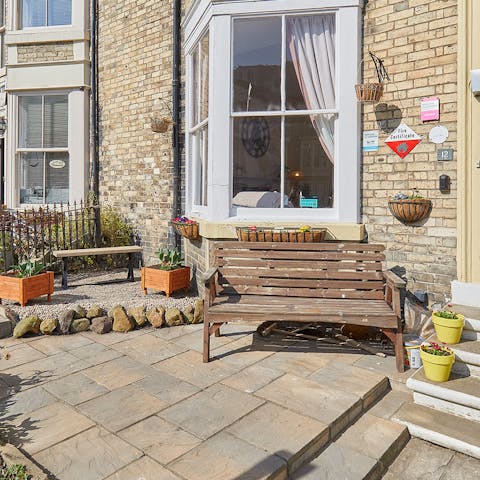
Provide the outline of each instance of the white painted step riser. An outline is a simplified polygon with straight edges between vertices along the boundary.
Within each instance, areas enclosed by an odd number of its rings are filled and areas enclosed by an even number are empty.
[[[480,367],[480,354],[461,350],[452,345],[451,347],[455,354],[455,362],[462,362],[469,365]]]
[[[479,341],[480,339],[480,331],[469,330],[464,328],[463,332],[462,333],[462,338],[463,340],[472,341]]]
[[[424,381],[416,380],[413,376],[407,380],[407,386],[415,392],[422,393],[426,395],[467,407],[480,411],[480,391],[478,396],[471,395],[466,393],[446,388],[441,383],[435,384],[428,383]]]
[[[444,435],[407,422],[402,422],[407,426],[411,435],[418,438],[422,439],[449,449],[480,459],[480,448],[463,442],[459,440]]]
[[[414,391],[414,402],[419,405],[421,405],[458,416],[475,421],[480,422],[480,411],[472,408],[461,405],[420,393]]]
[[[480,332],[480,319],[477,319],[466,317],[465,318],[464,330],[476,332]]]

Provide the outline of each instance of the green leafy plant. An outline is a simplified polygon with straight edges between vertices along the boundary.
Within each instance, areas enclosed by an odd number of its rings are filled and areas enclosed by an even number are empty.
[[[29,480],[33,477],[27,473],[24,465],[15,464],[8,466],[0,466],[0,480]]]
[[[42,262],[34,260],[28,259],[27,260],[16,265],[13,265],[12,268],[15,272],[15,276],[18,278],[26,278],[31,277],[37,275],[41,273],[45,270],[45,266]]]
[[[159,259],[161,263],[159,268],[163,270],[174,270],[182,267],[183,258],[182,258],[180,253],[177,248],[173,249],[164,249],[155,253]]]
[[[432,355],[441,356],[448,356],[453,355],[453,351],[445,345],[440,345],[436,343],[432,342],[428,343],[425,343],[421,345],[421,349],[425,352]]]
[[[451,309],[452,305],[448,304],[446,308],[443,310],[433,312],[435,313],[433,314],[441,318],[450,319],[455,319],[455,320],[459,318],[457,313],[453,312]]]

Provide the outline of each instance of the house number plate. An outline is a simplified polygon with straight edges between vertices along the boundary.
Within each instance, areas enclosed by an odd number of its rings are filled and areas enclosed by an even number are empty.
[[[438,149],[437,152],[437,160],[440,161],[449,161],[453,160],[454,149],[450,148],[444,148],[442,149]]]

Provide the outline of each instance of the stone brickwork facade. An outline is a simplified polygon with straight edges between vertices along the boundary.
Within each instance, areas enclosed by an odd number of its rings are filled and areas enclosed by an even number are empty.
[[[151,118],[170,114],[172,93],[172,1],[103,0],[99,5],[99,90],[100,112],[100,202],[111,205],[133,225],[141,240],[147,262],[152,260],[154,252],[172,241],[169,222],[172,217],[173,185],[172,132],[156,133],[151,130]]]
[[[405,269],[409,282],[409,290],[427,290],[431,301],[443,301],[450,291],[450,281],[456,277],[456,196],[457,192],[456,161],[437,162],[437,146],[428,140],[429,130],[438,123],[447,127],[450,133],[447,141],[439,147],[456,149],[457,77],[457,0],[369,0],[365,8],[364,25],[364,82],[375,82],[376,74],[368,55],[369,50],[382,59],[392,80],[386,86],[386,90],[378,104],[366,104],[363,108],[363,130],[380,130],[379,151],[363,154],[362,194],[363,198],[363,218],[370,242],[380,242],[386,245],[388,267],[398,266]],[[398,192],[410,193],[416,187],[420,194],[432,200],[433,208],[429,220],[416,226],[406,226],[395,219],[388,210],[388,198]],[[383,143],[389,134],[400,122],[405,123],[422,137],[422,141],[403,161]],[[420,118],[420,99],[438,95],[441,104],[440,122],[422,122]],[[440,193],[439,178],[443,173],[451,177],[451,193]]]
[[[57,62],[74,60],[73,43],[71,42],[66,42],[64,43],[32,44],[22,45],[17,45],[17,63],[38,63]]]

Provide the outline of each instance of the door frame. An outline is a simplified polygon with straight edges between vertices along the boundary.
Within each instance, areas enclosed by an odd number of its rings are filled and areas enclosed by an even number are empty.
[[[480,32],[474,26],[480,24],[480,2],[476,0],[459,0],[458,8],[458,125],[457,172],[458,176],[457,201],[457,273],[459,281],[470,282],[480,282],[480,206],[473,207],[480,199],[480,169],[476,164],[480,159],[480,96],[476,97],[471,93],[469,74],[471,69],[480,68],[480,47],[474,50],[473,45],[480,45]]]

